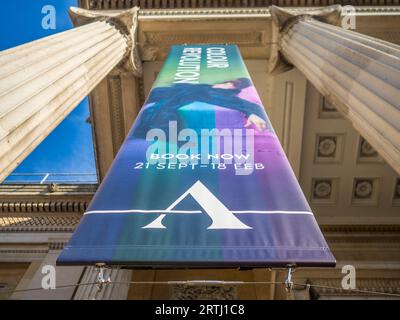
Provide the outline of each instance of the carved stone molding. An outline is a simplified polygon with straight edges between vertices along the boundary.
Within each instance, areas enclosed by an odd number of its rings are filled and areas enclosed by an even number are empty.
[[[63,249],[66,244],[66,242],[50,242],[49,245],[49,250],[63,250]]]
[[[17,249],[19,248],[6,249],[0,248],[0,256],[5,255],[22,255],[26,254],[35,255],[44,255],[48,253],[48,250],[46,249]]]
[[[386,225],[373,224],[369,225],[320,225],[321,230],[323,233],[325,238],[336,256],[344,252],[343,250],[351,251],[366,256],[370,252],[376,250],[380,252],[395,250],[395,251],[399,252],[400,248],[400,225]],[[394,254],[389,254],[388,258],[395,258]]]
[[[349,233],[347,234],[356,233],[396,233],[400,235],[400,225],[392,225],[375,224],[365,225],[359,225],[353,224],[355,225],[319,225],[323,233]]]
[[[59,234],[55,231],[44,232],[40,233],[36,233],[32,229],[29,234],[29,240],[26,242],[27,236],[20,232],[21,238],[17,241],[11,241],[18,238],[17,235],[10,232],[2,233],[0,226],[0,262],[23,262],[42,261],[45,256],[49,254],[57,256],[67,243],[72,233],[71,231],[65,231]]]
[[[171,300],[237,300],[237,287],[230,285],[211,285],[207,286],[201,285],[191,285],[175,284],[170,285],[171,296]]]
[[[79,221],[81,216],[88,206],[97,188],[97,185],[58,185],[58,190],[54,192],[50,192],[45,185],[35,185],[31,184],[23,185],[14,185],[2,184],[0,188],[0,232],[14,233],[17,232],[72,232],[75,228]]]
[[[372,5],[370,0],[356,1],[334,1],[314,0],[311,4],[305,0],[282,0],[278,2],[269,0],[264,1],[264,4],[257,3],[257,0],[243,0],[241,4],[237,5],[229,5],[229,0],[156,0],[151,1],[143,0],[79,0],[79,6],[84,9],[101,10],[122,10],[131,8],[135,6],[140,7],[139,20],[147,19],[190,16],[190,19],[208,16],[217,16],[221,18],[225,17],[231,19],[240,15],[242,19],[247,15],[251,18],[266,18],[270,17],[269,6],[274,5],[285,7],[292,12],[310,12],[314,11],[320,7],[336,4],[343,5],[352,5],[356,6],[356,14],[367,15],[398,14],[400,10],[398,0],[386,0],[385,5],[379,6]],[[213,5],[201,5],[207,1]],[[179,6],[179,1],[184,4]]]
[[[148,21],[200,21],[252,21],[270,21],[271,17],[270,8],[265,7],[253,8],[249,7],[247,8],[222,8],[218,9],[214,8],[180,9],[141,9],[139,13],[139,30],[142,23]],[[357,6],[355,16],[362,17],[398,16],[400,13],[400,6],[373,6],[367,7]],[[318,14],[320,7],[289,7],[284,9],[294,15],[309,14],[309,15]],[[382,38],[388,41],[395,40],[399,38],[398,32],[392,30],[384,31],[375,28],[369,32],[374,33],[378,38]]]
[[[164,60],[167,54],[169,46],[179,43],[230,43],[239,45],[244,59],[269,59],[271,50],[275,55],[279,50],[276,44],[278,40],[271,37],[272,20],[270,13],[272,9],[264,7],[265,8],[241,8],[219,9],[212,8],[204,9],[141,9],[139,13],[139,29],[138,40],[142,61]],[[373,7],[369,8],[357,7],[356,16],[360,16],[357,21],[357,31],[368,34],[379,29],[379,38],[385,40],[395,39],[392,34],[397,32],[388,27],[382,27],[381,16],[396,17],[400,14],[400,7]],[[318,16],[321,12],[321,8],[309,7],[285,8],[290,15],[297,16]],[[331,13],[326,19],[330,20],[335,14]],[[285,61],[280,55],[278,61]],[[204,27],[209,24],[209,29]],[[276,31],[274,35],[279,35]]]
[[[81,214],[60,215],[56,214],[50,214],[46,215],[42,214],[16,214],[8,213],[5,215],[0,213],[0,233],[24,233],[39,232],[43,233],[52,232],[73,232],[80,220]]]
[[[76,196],[80,195],[84,196],[89,195],[93,195],[97,188],[97,184],[58,184],[58,190],[55,192],[49,192],[48,185],[44,184],[0,184],[0,196],[2,201],[9,199],[15,196],[21,198],[21,197],[44,196],[50,196],[54,197],[61,196]]]
[[[0,202],[0,213],[25,213],[46,212],[50,212],[54,213],[61,212],[70,212],[81,213],[85,211],[88,206],[88,202],[86,201],[31,201],[24,202],[26,201],[20,200],[22,201],[6,202]]]
[[[240,45],[254,45],[261,45],[263,40],[264,36],[263,32],[251,31],[253,32],[242,32],[235,34],[227,32],[226,33],[218,32],[217,33],[209,32],[206,34],[180,33],[160,32],[145,32],[146,42],[149,45],[154,45],[161,46],[186,43],[232,43],[234,42]]]
[[[304,0],[281,0],[279,1],[267,0],[190,0],[79,0],[79,5],[84,8],[89,9],[103,10],[118,9],[124,9],[139,5],[143,9],[164,9],[187,8],[240,8],[266,7],[274,4],[278,4],[282,7],[293,7],[300,6],[304,7],[311,6],[324,6],[334,3],[344,5],[369,6],[372,2],[369,0],[339,0],[333,1],[319,0],[315,0],[311,2]],[[399,2],[395,0],[386,0],[384,5],[399,5]]]

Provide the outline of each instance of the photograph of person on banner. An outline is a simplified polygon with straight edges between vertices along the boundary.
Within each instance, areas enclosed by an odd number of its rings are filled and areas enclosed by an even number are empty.
[[[244,127],[254,126],[258,131],[263,132],[267,127],[268,120],[263,109],[259,104],[255,103],[250,91],[245,90],[253,86],[249,78],[239,78],[238,79],[227,81],[213,85],[209,84],[200,84],[178,83],[168,87],[162,87],[154,88],[151,92],[140,116],[140,120],[133,131],[133,136],[137,138],[145,138],[148,131],[155,128],[163,130],[167,133],[169,121],[177,121],[180,125],[178,109],[189,104],[196,102],[206,103],[211,105],[238,111],[244,114],[247,120]]]

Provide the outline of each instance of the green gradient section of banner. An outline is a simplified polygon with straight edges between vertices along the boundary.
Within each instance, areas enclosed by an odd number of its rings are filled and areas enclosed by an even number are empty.
[[[241,58],[239,50],[236,46],[232,46],[220,45],[226,50],[226,54],[229,59],[229,68],[207,68],[207,60],[206,58],[208,45],[191,45],[189,46],[173,46],[156,80],[153,85],[153,88],[169,86],[174,82],[174,77],[177,71],[179,64],[179,60],[185,47],[196,48],[202,48],[202,57],[200,65],[200,72],[199,83],[208,84],[215,84],[241,77],[251,78]],[[218,44],[211,46],[214,47],[218,47]]]

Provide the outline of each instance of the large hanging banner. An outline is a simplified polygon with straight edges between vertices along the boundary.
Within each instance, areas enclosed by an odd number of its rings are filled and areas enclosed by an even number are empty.
[[[174,268],[181,267],[273,267],[302,266],[323,267],[334,266],[335,262],[277,138],[236,46],[230,45],[192,45],[173,47],[139,115],[93,200],[68,244],[57,261],[57,265],[89,265],[99,263],[132,267]]]

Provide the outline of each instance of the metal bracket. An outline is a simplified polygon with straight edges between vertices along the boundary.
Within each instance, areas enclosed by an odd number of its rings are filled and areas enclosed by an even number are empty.
[[[285,284],[285,288],[287,292],[291,292],[292,288],[293,290],[293,284],[294,286],[292,279],[292,275],[294,271],[294,268],[290,267],[288,269],[287,277],[284,283]]]
[[[103,287],[108,284],[111,283],[111,279],[108,275],[107,279],[105,279],[104,274],[105,268],[106,270],[105,264],[101,263],[102,264],[96,264],[97,273],[97,277],[96,281],[98,288],[98,293],[102,291]]]

